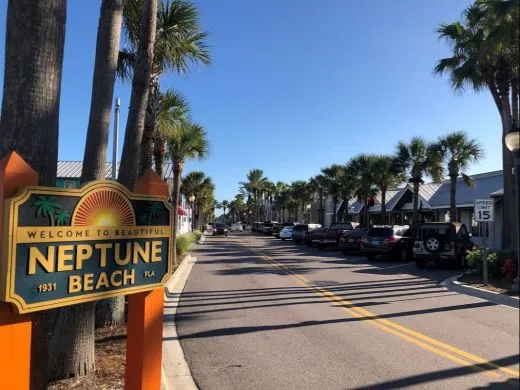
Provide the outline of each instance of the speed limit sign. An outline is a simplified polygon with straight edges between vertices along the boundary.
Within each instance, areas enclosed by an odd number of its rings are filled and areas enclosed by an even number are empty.
[[[474,222],[494,222],[494,203],[492,199],[482,199],[480,200],[475,200],[474,209]]]

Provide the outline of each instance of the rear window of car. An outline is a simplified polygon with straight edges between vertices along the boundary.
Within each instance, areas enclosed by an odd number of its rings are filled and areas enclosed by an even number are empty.
[[[421,237],[422,239],[426,239],[432,237],[436,237],[442,239],[452,239],[453,235],[453,233],[452,228],[451,230],[449,226],[441,226],[437,227],[431,226],[423,226],[420,230]]]
[[[370,236],[377,237],[385,237],[392,236],[393,234],[393,229],[391,228],[370,228],[366,234]]]
[[[345,233],[350,237],[361,237],[366,234],[367,230],[368,229],[355,229]]]
[[[294,228],[294,230],[308,230],[308,225],[304,224],[299,224],[301,225],[296,225]]]
[[[353,228],[351,224],[349,223],[342,223],[338,224],[336,223],[331,226],[334,228],[340,229],[344,229],[348,230]]]

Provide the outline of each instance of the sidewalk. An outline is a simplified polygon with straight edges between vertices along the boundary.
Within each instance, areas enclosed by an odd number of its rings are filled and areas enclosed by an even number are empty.
[[[481,299],[495,303],[495,304],[509,306],[515,308],[520,308],[520,301],[518,298],[472,286],[459,282],[458,279],[464,274],[458,274],[441,282],[441,286],[446,288],[447,290],[472,296]]]
[[[184,356],[177,334],[175,322],[175,318],[178,302],[192,268],[197,259],[195,257],[187,256],[173,275],[168,281],[165,286],[165,303],[164,316],[163,337],[162,390],[198,390]]]

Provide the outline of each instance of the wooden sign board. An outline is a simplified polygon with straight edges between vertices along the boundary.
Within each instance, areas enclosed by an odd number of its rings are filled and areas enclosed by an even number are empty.
[[[18,313],[27,313],[132,293],[147,291],[162,286],[172,272],[173,230],[173,209],[165,197],[134,195],[116,181],[94,181],[79,189],[62,189],[42,187],[27,187],[16,197],[5,200],[4,229],[0,267],[0,300],[13,304]]]

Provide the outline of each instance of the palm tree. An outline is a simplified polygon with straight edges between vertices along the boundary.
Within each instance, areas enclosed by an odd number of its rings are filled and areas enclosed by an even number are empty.
[[[181,177],[184,164],[187,159],[205,159],[209,152],[209,145],[206,133],[201,125],[193,123],[187,123],[180,126],[174,126],[165,129],[164,133],[167,134],[167,141],[169,156],[173,165],[173,184],[172,201],[175,206],[179,203],[179,199],[181,183]],[[176,232],[177,222],[177,207],[174,207],[174,232]],[[174,252],[174,264],[177,266],[175,250]]]
[[[199,221],[196,221],[196,216],[199,216],[203,206],[209,202],[213,206],[213,196],[214,186],[210,178],[205,176],[204,172],[198,171],[194,171],[187,174],[181,181],[181,193],[187,200],[191,194],[195,196],[195,201],[192,207],[192,229],[194,230]]]
[[[199,12],[196,5],[188,1],[182,0],[166,0],[159,3],[157,14],[157,32],[154,45],[153,65],[149,80],[150,87],[143,136],[140,153],[141,159],[139,170],[141,174],[152,166],[152,141],[154,145],[155,168],[161,171],[165,156],[166,137],[158,129],[158,116],[160,109],[160,77],[164,72],[173,71],[180,73],[188,72],[190,65],[199,63],[210,64],[210,58],[206,42],[208,32],[202,32],[199,23]],[[138,46],[139,16],[145,0],[126,0],[124,11],[124,26],[129,47],[120,52],[119,61],[119,69],[121,77],[128,79],[132,72]]]
[[[344,204],[342,208],[344,211],[343,218],[345,221],[345,215],[349,216],[348,215],[349,209],[349,202],[358,192],[359,185],[358,178],[352,170],[349,164],[343,166],[338,179],[338,183],[340,196]]]
[[[287,184],[281,181],[277,181],[275,185],[275,192],[274,197],[275,205],[278,210],[278,217],[280,218],[281,222],[285,222],[285,212],[287,195]]]
[[[463,14],[463,20],[448,24],[441,24],[437,30],[439,37],[448,41],[452,48],[452,56],[439,60],[435,67],[435,73],[440,74],[448,73],[453,90],[461,93],[467,85],[475,90],[488,89],[493,98],[501,119],[502,127],[502,138],[520,123],[519,111],[520,103],[520,80],[518,62],[520,55],[520,3],[516,0],[497,1],[493,0],[479,0],[465,10]],[[504,239],[506,247],[513,247],[517,239],[515,235],[514,201],[514,177],[513,172],[514,158],[502,142],[502,155],[504,178]]]
[[[440,138],[438,142],[441,153],[445,160],[447,165],[447,172],[450,179],[450,221],[453,222],[457,221],[456,194],[457,179],[460,175],[467,186],[472,186],[473,182],[471,178],[465,174],[470,164],[476,162],[482,158],[484,153],[482,148],[476,139],[470,139],[465,132],[459,131],[447,135]]]
[[[369,207],[369,200],[374,197],[377,191],[376,191],[373,174],[373,166],[376,156],[372,155],[361,154],[354,158],[348,163],[349,169],[355,175],[355,179],[358,184],[356,190],[356,195],[358,199],[364,203],[363,212],[363,223],[367,228],[369,225],[368,211]]]
[[[343,166],[336,164],[332,164],[331,166],[323,169],[322,168],[322,172],[325,177],[326,181],[327,191],[329,195],[332,199],[333,205],[333,211],[332,222],[337,222],[337,205],[339,201],[341,196],[340,187],[338,179],[342,172]]]
[[[54,196],[48,197],[42,195],[37,197],[36,201],[33,204],[33,206],[37,207],[36,214],[37,217],[44,217],[48,218],[51,226],[56,226],[55,219],[55,215],[58,211],[62,209],[61,205]]]
[[[83,161],[81,183],[85,183],[94,180],[101,180],[105,178],[107,148],[113,95],[120,42],[123,8],[123,0],[103,0],[101,6],[100,17],[97,35],[96,51],[89,120]]]
[[[437,145],[428,143],[423,139],[419,137],[415,137],[407,144],[401,141],[397,146],[397,156],[400,167],[408,174],[409,180],[413,185],[413,212],[412,227],[417,227],[419,214],[418,215],[419,192],[420,186],[423,182],[423,177],[427,175],[431,176],[434,181],[440,181],[443,173],[442,160],[442,156]]]
[[[381,196],[381,215],[383,220],[383,224],[387,224],[386,205],[386,194],[389,188],[396,187],[405,180],[404,173],[401,165],[395,156],[387,155],[379,155],[375,157],[372,167],[372,173],[375,186],[379,189]]]
[[[226,212],[226,210],[229,206],[229,201],[225,200],[224,199],[221,203],[222,208],[223,210],[223,214],[225,218]]]
[[[312,189],[308,182],[303,180],[298,180],[291,183],[291,194],[293,198],[296,203],[296,219],[298,216],[298,209],[302,210],[302,217],[305,212],[305,207],[312,199]]]
[[[255,220],[258,220],[259,216],[259,199],[260,195],[264,189],[267,181],[267,178],[263,176],[263,171],[260,169],[253,169],[248,172],[246,178],[247,182],[240,182],[241,187],[242,191],[252,198],[253,205],[255,212]]]
[[[65,226],[69,224],[70,220],[70,215],[68,211],[63,209],[57,211],[54,216],[56,223],[57,226]]]
[[[157,0],[150,0],[145,2],[139,17],[139,33],[131,41],[136,42],[137,50],[134,63],[131,96],[120,166],[118,181],[131,190],[136,182],[138,173],[138,159],[136,157],[140,154],[148,96],[150,89],[150,80],[153,66],[154,48],[156,33],[157,11]],[[128,1],[124,6],[130,5],[132,1]]]
[[[309,182],[311,187],[312,191],[317,195],[319,204],[318,217],[318,224],[324,224],[324,220],[325,214],[324,205],[323,201],[325,196],[327,195],[328,183],[327,179],[324,175],[320,174],[311,178]]]
[[[62,72],[66,22],[66,2],[61,0],[22,0],[8,2],[6,17],[5,57],[3,84],[3,94],[0,121],[0,159],[14,150],[39,174],[39,185],[55,186],[57,169],[59,114]],[[46,388],[48,380],[48,361],[49,357],[47,312],[32,314],[31,361],[31,374],[30,383],[33,388]]]

